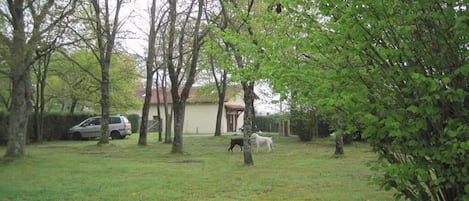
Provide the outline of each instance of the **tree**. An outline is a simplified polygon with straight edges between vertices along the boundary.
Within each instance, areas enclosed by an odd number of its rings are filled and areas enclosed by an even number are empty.
[[[0,15],[6,25],[0,33],[0,44],[4,45],[8,48],[8,52],[1,52],[8,55],[1,57],[6,59],[6,62],[9,67],[8,72],[2,72],[9,75],[12,84],[11,103],[9,110],[9,122],[7,151],[4,157],[21,157],[25,155],[26,134],[28,121],[28,116],[33,107],[31,91],[31,66],[35,60],[34,51],[45,51],[51,47],[42,47],[39,45],[43,38],[43,34],[56,28],[64,18],[74,11],[76,0],[57,2],[51,0],[40,2],[26,2],[27,4],[22,0],[10,0],[1,4]]]
[[[47,104],[45,107],[49,111],[76,113],[85,112],[96,113],[102,109],[98,104],[100,97],[95,94],[100,94],[100,65],[93,52],[81,49],[68,53],[59,50],[60,53],[53,54],[51,58],[47,80],[47,85],[45,91],[45,97]],[[134,57],[123,53],[114,53],[111,59],[113,64],[110,70],[110,82],[109,89],[111,94],[109,111],[113,113],[122,113],[139,106],[139,102],[134,95],[139,76],[136,71]]]
[[[263,3],[252,0],[246,1],[230,1],[228,2],[220,1],[225,20],[227,20],[227,28],[220,30],[219,34],[224,41],[232,55],[237,70],[233,71],[233,78],[240,81],[243,88],[244,94],[243,98],[245,103],[243,133],[244,138],[243,153],[245,166],[254,164],[249,142],[250,136],[253,132],[255,117],[254,98],[255,100],[254,88],[256,80],[261,79],[257,74],[261,66],[260,62],[257,55],[264,53],[262,46],[259,46],[259,40],[261,40],[261,34],[264,30],[257,25],[259,25],[256,20],[255,13],[260,14],[262,9]]]
[[[150,28],[148,38],[148,49],[146,61],[146,86],[144,104],[142,110],[142,117],[140,129],[140,133],[138,145],[147,145],[148,118],[150,106],[150,102],[152,94],[152,86],[154,73],[157,69],[155,68],[156,60],[155,62],[156,54],[156,42],[157,34],[162,26],[163,19],[165,15],[161,16],[159,23],[157,25],[157,18],[156,20],[157,15],[156,10],[157,9],[156,0],[152,0],[152,3],[150,13]],[[159,112],[159,104],[158,107],[158,114]],[[158,126],[161,126],[159,121]],[[156,95],[159,96],[159,94]]]
[[[185,103],[189,95],[189,92],[194,82],[196,73],[200,47],[202,46],[203,38],[205,37],[206,31],[201,31],[200,27],[204,6],[205,5],[203,0],[191,1],[187,12],[185,18],[179,31],[178,49],[177,56],[175,54],[175,48],[176,42],[175,38],[176,32],[177,0],[168,0],[169,4],[169,29],[168,48],[166,54],[166,64],[171,84],[171,93],[173,102],[174,120],[174,138],[171,153],[183,153],[183,140],[182,136],[184,119]],[[186,38],[188,34],[187,28],[193,8],[194,4],[198,4],[197,15],[192,28],[194,31],[192,34],[193,38],[188,42],[190,45],[189,57],[186,61],[185,51],[187,51]],[[175,64],[174,58],[178,59],[177,64]]]
[[[111,59],[113,52],[117,34],[122,23],[119,18],[120,10],[125,0],[116,0],[113,8],[110,7],[113,6],[109,4],[109,0],[104,0],[104,2],[97,0],[91,0],[91,9],[85,8],[84,11],[92,11],[86,14],[88,18],[87,21],[91,26],[95,39],[91,41],[96,43],[96,44],[85,41],[87,46],[92,50],[101,67],[101,90],[100,88],[101,98],[100,102],[101,106],[101,114],[102,118],[101,123],[101,136],[98,144],[109,144],[109,127],[108,129],[109,121],[109,102],[110,98],[109,89],[109,71],[111,64]]]
[[[214,135],[217,136],[221,136],[221,124],[223,112],[223,105],[224,105],[227,86],[227,76],[228,74],[226,70],[222,69],[219,70],[222,72],[217,73],[217,71],[214,62],[214,58],[210,56],[210,66],[214,80],[215,80],[215,86],[217,91],[218,97],[218,104],[216,120],[215,132]]]
[[[467,169],[469,162],[466,156],[469,149],[467,145],[469,125],[469,100],[468,81],[469,70],[467,45],[469,41],[467,34],[469,30],[468,12],[464,1],[456,0],[445,1],[419,1],[411,3],[402,1],[319,1],[307,3],[303,1],[283,1],[285,14],[267,23],[281,22],[286,19],[294,26],[285,26],[276,23],[280,32],[289,27],[288,37],[266,36],[269,41],[273,39],[276,43],[265,43],[266,51],[272,51],[264,61],[271,66],[263,72],[272,75],[272,80],[276,89],[301,95],[302,102],[315,105],[321,114],[330,117],[330,123],[335,121],[344,133],[360,131],[380,157],[373,169],[381,171],[378,181],[386,189],[394,188],[398,196],[411,200],[469,200],[469,179]],[[294,54],[279,54],[274,51],[287,47],[288,43]],[[294,77],[296,81],[288,81]]]
[[[201,69],[202,73],[199,73],[199,75],[203,74],[204,70],[207,77],[203,80],[213,82],[213,84],[209,83],[205,86],[214,86],[208,89],[207,95],[210,95],[214,90],[218,96],[213,98],[218,98],[218,104],[214,136],[221,136],[221,126],[226,93],[227,88],[228,84],[228,72],[233,64],[230,60],[230,55],[227,44],[225,44],[216,37],[215,34],[209,34],[211,35],[205,44],[203,53],[204,59],[207,64],[207,69]],[[217,27],[221,28],[218,24]]]
[[[34,73],[36,77],[36,92],[34,112],[34,134],[36,142],[42,143],[43,139],[43,132],[42,134],[43,126],[43,116],[45,108],[45,93],[46,81],[51,55],[53,50],[48,51],[43,55],[39,55],[42,53],[36,52],[37,56],[41,58],[36,62],[36,65],[32,65]],[[51,44],[54,45],[56,44]]]
[[[34,101],[35,99],[34,116],[33,134],[36,142],[42,143],[43,139],[43,126],[44,116],[46,101],[45,93],[47,77],[49,73],[49,66],[53,53],[62,47],[67,45],[69,43],[74,43],[72,42],[68,42],[64,37],[64,33],[66,30],[66,24],[62,24],[53,30],[49,30],[48,33],[44,33],[43,36],[45,39],[38,45],[45,50],[40,51],[36,50],[35,53],[35,57],[38,58],[36,62],[33,63],[32,68],[36,79],[34,84],[35,86],[35,94]]]

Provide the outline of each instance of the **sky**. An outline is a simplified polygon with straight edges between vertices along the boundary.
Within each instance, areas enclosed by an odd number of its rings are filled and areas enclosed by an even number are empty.
[[[124,36],[125,40],[122,41],[123,45],[126,49],[126,51],[133,54],[144,55],[145,51],[147,48],[146,39],[146,35],[149,29],[149,13],[148,13],[150,1],[148,0],[136,0],[125,4],[122,9],[121,14],[122,18],[126,20],[121,30],[125,33]]]

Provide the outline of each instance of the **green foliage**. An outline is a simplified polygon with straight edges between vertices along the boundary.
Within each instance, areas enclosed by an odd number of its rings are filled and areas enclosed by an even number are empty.
[[[43,140],[47,141],[66,140],[70,139],[68,133],[67,134],[68,129],[75,125],[92,116],[96,116],[99,114],[75,114],[53,113],[46,113],[44,116]],[[4,145],[7,141],[8,127],[8,114],[0,111],[0,145]],[[138,133],[140,124],[139,125],[140,118],[138,114],[129,114],[131,115],[126,115],[131,123],[132,127],[132,133]],[[31,114],[29,118],[28,131],[28,142],[33,142],[34,138],[33,134],[34,124],[35,123],[33,114]]]
[[[131,114],[126,116],[130,122],[132,127],[132,133],[139,133],[140,121],[141,118],[139,114]]]
[[[313,136],[317,136],[318,132],[317,124],[315,125],[313,121],[316,117],[317,116],[312,115],[310,110],[307,111],[303,110],[292,109],[291,112],[291,117],[290,119],[291,123],[291,127],[292,133],[298,136],[299,136],[300,140],[303,141],[311,141],[313,138]]]
[[[257,130],[259,130],[263,132],[278,132],[279,126],[279,122],[278,124],[279,118],[279,116],[277,115],[269,115],[267,116],[256,116],[255,120],[255,124],[257,128]]]
[[[75,115],[56,113],[46,113],[44,116],[43,138],[45,141],[64,140],[70,139],[67,133],[68,129],[84,120],[89,117],[94,115],[86,114],[75,114]],[[6,145],[8,138],[8,122],[9,120],[8,113],[0,112],[0,145]],[[35,141],[33,134],[34,124],[34,114],[29,115],[29,122],[27,130],[27,143]]]
[[[49,100],[45,110],[52,111],[64,111],[65,108],[71,112],[93,111],[100,112],[100,84],[101,76],[100,67],[98,62],[92,53],[84,50],[79,50],[69,55],[55,54],[51,60],[50,69],[50,74],[48,78],[46,90],[46,95]],[[131,56],[123,54],[115,54],[112,59],[110,71],[110,113],[124,113],[139,106],[139,101],[135,96],[135,91],[139,76],[138,76],[134,60]],[[76,103],[75,111],[70,111],[72,106]]]
[[[70,139],[68,135],[68,129],[84,120],[91,115],[78,114],[72,115],[68,114],[54,113],[48,113],[44,115],[44,119],[43,138],[45,141],[62,140],[66,140]],[[30,119],[28,126],[28,135],[31,140],[34,136],[32,135],[33,131],[34,118],[31,114]]]
[[[299,105],[313,105],[319,114],[328,118],[329,122],[336,122],[341,125],[343,134],[361,130],[381,159],[375,168],[384,175],[377,180],[383,187],[395,189],[398,197],[414,200],[469,200],[467,190],[469,182],[468,134],[469,120],[468,59],[469,55],[468,44],[469,19],[465,1],[454,0],[434,1],[382,1],[360,0],[355,1],[327,0],[308,3],[293,0],[281,2],[286,10],[274,19],[267,12],[264,23],[273,25],[277,31],[269,32],[260,43],[267,54],[259,54],[262,68],[259,74],[270,79],[275,90]]]
[[[325,123],[324,119],[319,116],[314,108],[303,106],[296,106],[291,109],[290,117],[292,134],[297,135],[301,141],[310,141],[315,138],[324,137],[329,137],[330,133],[330,124]]]

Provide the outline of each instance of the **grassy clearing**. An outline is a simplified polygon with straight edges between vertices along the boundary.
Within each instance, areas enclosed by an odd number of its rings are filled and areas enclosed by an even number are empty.
[[[12,162],[0,162],[0,200],[180,200],[309,200],[326,201],[335,200],[352,201],[367,200],[380,201],[393,200],[391,193],[380,190],[375,186],[369,184],[368,179],[372,174],[365,164],[376,159],[366,144],[356,143],[345,148],[346,156],[338,158],[332,157],[334,142],[330,139],[317,140],[311,143],[302,143],[295,137],[282,137],[274,136],[274,152],[266,154],[266,146],[258,153],[253,152],[254,166],[250,167],[244,166],[242,153],[237,146],[232,154],[227,152],[230,136],[215,137],[187,135],[184,139],[185,155],[174,155],[168,154],[172,146],[156,142],[154,135],[150,135],[149,145],[145,147],[136,145],[138,136],[134,135],[127,139],[111,141],[111,145],[97,146],[95,141],[72,141],[48,142],[42,145],[31,145],[27,147],[28,156]],[[0,154],[4,154],[6,148],[0,147]]]

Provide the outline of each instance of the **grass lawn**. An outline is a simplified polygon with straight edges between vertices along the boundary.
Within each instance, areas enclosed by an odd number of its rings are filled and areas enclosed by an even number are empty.
[[[227,152],[230,136],[217,137],[188,135],[184,136],[184,149],[187,154],[181,155],[168,154],[172,146],[157,142],[155,133],[149,136],[149,146],[137,146],[138,134],[123,140],[112,140],[111,145],[97,146],[95,140],[85,141],[67,141],[47,142],[41,145],[28,145],[26,157],[10,162],[0,160],[0,201],[9,200],[218,200],[303,200],[326,201],[380,201],[393,200],[392,194],[369,184],[368,178],[373,174],[368,168],[366,164],[375,160],[375,156],[365,143],[357,143],[345,147],[345,156],[337,158],[332,156],[334,149],[334,139],[322,139],[307,143],[302,143],[295,137],[284,137],[274,136],[274,152],[266,153],[266,146],[262,147],[262,151],[253,153],[254,166],[243,166],[243,154],[236,146],[233,154]],[[5,147],[0,147],[1,157],[5,152]]]

